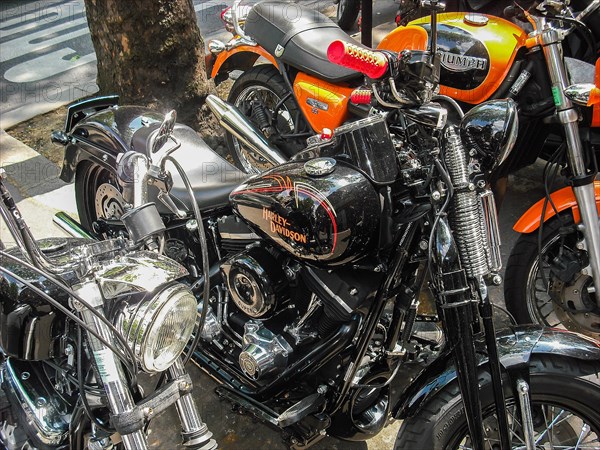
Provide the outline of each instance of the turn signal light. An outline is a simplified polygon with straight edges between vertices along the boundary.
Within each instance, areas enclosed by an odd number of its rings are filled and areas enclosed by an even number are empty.
[[[328,140],[332,139],[333,135],[333,131],[331,129],[327,128],[323,128],[323,129],[320,136],[321,140]]]
[[[384,54],[366,49],[360,47],[340,40],[336,40],[329,45],[327,54],[330,61],[334,63],[362,73],[372,79],[379,79],[387,72],[388,66],[388,61]]]

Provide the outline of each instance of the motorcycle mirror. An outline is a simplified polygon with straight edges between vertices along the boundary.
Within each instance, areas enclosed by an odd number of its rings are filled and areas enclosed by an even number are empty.
[[[172,135],[176,120],[177,115],[175,109],[166,114],[163,121],[160,126],[152,144],[151,151],[153,153],[155,153],[163,147],[166,143],[171,135]]]

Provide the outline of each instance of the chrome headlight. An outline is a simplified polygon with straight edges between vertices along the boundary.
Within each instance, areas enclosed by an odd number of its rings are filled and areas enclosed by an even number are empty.
[[[197,314],[197,301],[190,289],[179,283],[167,287],[153,297],[145,299],[134,305],[129,305],[121,313],[117,323],[119,329],[133,350],[143,370],[150,373],[161,372],[170,367],[183,351],[192,334]]]
[[[468,150],[474,149],[480,158],[482,170],[490,171],[505,161],[513,148],[518,134],[518,122],[517,109],[513,100],[509,99],[489,101],[474,107],[465,115],[460,124],[461,136]]]

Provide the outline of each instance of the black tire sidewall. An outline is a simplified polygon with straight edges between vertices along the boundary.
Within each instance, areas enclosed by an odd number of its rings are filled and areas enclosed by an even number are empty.
[[[114,170],[110,170],[105,167],[89,161],[85,161],[77,165],[74,188],[77,208],[80,224],[87,230],[93,230],[93,222],[97,220],[95,209],[95,198],[96,192],[103,180],[110,178],[117,179]],[[113,183],[118,188],[117,183]]]
[[[344,0],[340,0],[340,3],[338,4],[336,16],[337,24],[342,30],[347,31],[351,29],[355,23],[360,11],[361,0],[347,0],[344,4],[345,6],[342,10],[341,5]],[[342,11],[340,15],[340,8]]]
[[[596,408],[600,402],[600,390],[597,383],[599,366],[597,360],[594,368],[587,371],[585,380],[582,373],[571,371],[574,360],[560,357],[536,357],[530,380],[530,391],[532,402],[545,402],[564,407],[592,422],[596,432],[600,433],[600,413]],[[419,450],[424,449],[441,450],[452,449],[449,445],[466,434],[467,426],[465,414],[456,380],[440,392],[425,405],[417,415],[404,421],[397,439],[395,449],[400,450],[414,449]],[[493,411],[494,406],[493,392],[489,373],[485,372],[480,377],[480,398],[484,411]],[[505,378],[504,388],[507,403],[513,404],[517,401],[513,396],[508,382]],[[580,366],[577,361],[574,366]]]
[[[506,266],[504,291],[506,306],[509,311],[520,324],[535,323],[539,322],[531,315],[528,306],[529,274],[538,257],[538,230],[531,233],[521,235],[512,250]],[[550,241],[558,235],[560,227],[564,224],[573,224],[573,216],[564,214],[560,218],[556,216],[546,222],[543,227],[542,244],[542,249]]]

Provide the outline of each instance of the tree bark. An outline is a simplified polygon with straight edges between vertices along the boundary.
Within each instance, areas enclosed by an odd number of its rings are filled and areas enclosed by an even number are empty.
[[[177,109],[178,119],[209,136],[219,132],[216,122],[204,104],[205,97],[214,90],[214,86],[206,76],[204,44],[197,23],[192,0],[127,0],[85,0],[87,19],[97,57],[98,73],[97,83],[102,94],[118,94],[122,104],[130,103],[146,105],[162,110]]]

